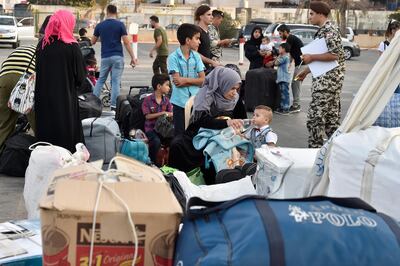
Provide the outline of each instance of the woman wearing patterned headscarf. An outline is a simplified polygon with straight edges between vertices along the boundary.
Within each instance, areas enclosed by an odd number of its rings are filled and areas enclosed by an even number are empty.
[[[79,108],[77,94],[77,90],[85,79],[85,69],[82,55],[76,40],[73,35],[73,29],[75,25],[75,18],[71,12],[64,10],[58,10],[50,18],[43,37],[38,44],[36,56],[36,86],[35,95],[36,135],[39,141],[49,142],[67,149],[74,153],[76,144],[84,141],[81,121],[79,117]]]
[[[241,78],[235,71],[229,68],[221,67],[215,67],[206,78],[204,84],[195,97],[194,101],[192,114],[188,128],[184,134],[175,138],[170,146],[170,150],[169,165],[182,171],[187,172],[202,165],[204,161],[204,156],[202,150],[198,150],[194,149],[192,142],[193,137],[197,134],[200,128],[217,129],[223,129],[230,126],[236,129],[242,128],[243,123],[241,119],[233,119],[227,120],[228,117],[233,118],[233,111],[238,101],[239,97],[238,93],[241,83]]]

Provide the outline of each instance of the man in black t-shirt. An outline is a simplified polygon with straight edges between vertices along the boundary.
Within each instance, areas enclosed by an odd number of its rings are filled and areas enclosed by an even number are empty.
[[[302,61],[301,57],[302,53],[300,48],[304,46],[303,43],[297,36],[290,34],[290,30],[288,26],[283,24],[276,30],[278,30],[280,37],[288,43],[291,47],[290,52],[291,57],[295,60],[295,68],[293,77],[291,85],[292,89],[293,97],[293,103],[289,110],[292,113],[300,112],[301,109],[300,104],[300,91],[301,81],[293,79],[300,73],[302,69],[301,62]]]

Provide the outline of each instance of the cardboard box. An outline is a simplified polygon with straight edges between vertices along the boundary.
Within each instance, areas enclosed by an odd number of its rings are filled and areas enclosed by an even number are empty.
[[[44,265],[88,265],[91,240],[92,233],[95,234],[93,261],[93,265],[131,265],[134,252],[133,234],[128,221],[127,211],[119,201],[108,190],[103,188],[100,197],[96,218],[95,232],[92,231],[93,217],[93,212],[100,183],[93,176],[94,170],[88,165],[81,166],[62,169],[54,174],[57,181],[54,186],[40,204],[41,214],[43,253],[43,259]],[[175,242],[182,211],[167,182],[153,175],[159,175],[148,167],[135,161],[122,158],[116,165],[126,169],[130,165],[136,172],[132,173],[133,179],[118,177],[119,182],[106,182],[105,185],[117,194],[128,206],[135,226],[138,238],[138,255],[135,265],[172,265]],[[82,177],[82,172],[87,174],[89,181]],[[75,178],[59,178],[69,176]],[[140,177],[143,181],[138,181]]]

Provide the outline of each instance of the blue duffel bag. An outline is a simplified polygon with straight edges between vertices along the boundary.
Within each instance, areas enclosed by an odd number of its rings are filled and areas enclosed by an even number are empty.
[[[194,197],[189,201],[187,212],[176,246],[174,265],[233,265],[248,266],[252,265],[289,266],[354,266],[358,265],[367,266],[400,266],[400,228],[396,222],[388,216],[377,212],[370,206],[361,200],[354,198],[339,198],[313,197],[304,199],[286,200],[268,200],[264,197],[252,196],[246,196],[232,201],[216,203],[206,202]]]

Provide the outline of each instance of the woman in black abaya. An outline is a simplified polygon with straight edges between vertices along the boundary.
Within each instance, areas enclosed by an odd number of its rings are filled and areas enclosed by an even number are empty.
[[[252,31],[250,40],[248,40],[245,44],[244,48],[246,57],[250,62],[249,70],[257,68],[263,67],[263,61],[264,57],[262,53],[260,51],[260,46],[262,42],[263,35],[262,32],[262,28],[258,26],[255,26]]]
[[[75,18],[71,12],[63,10],[59,10],[52,15],[46,28],[44,36],[40,41],[38,45],[36,57],[36,78],[35,101],[36,127],[37,127],[36,136],[39,141],[43,141],[66,148],[74,153],[76,144],[84,141],[81,121],[79,117],[79,107],[77,95],[77,90],[85,79],[85,70],[84,63],[80,49],[73,35],[73,30],[75,23]]]

